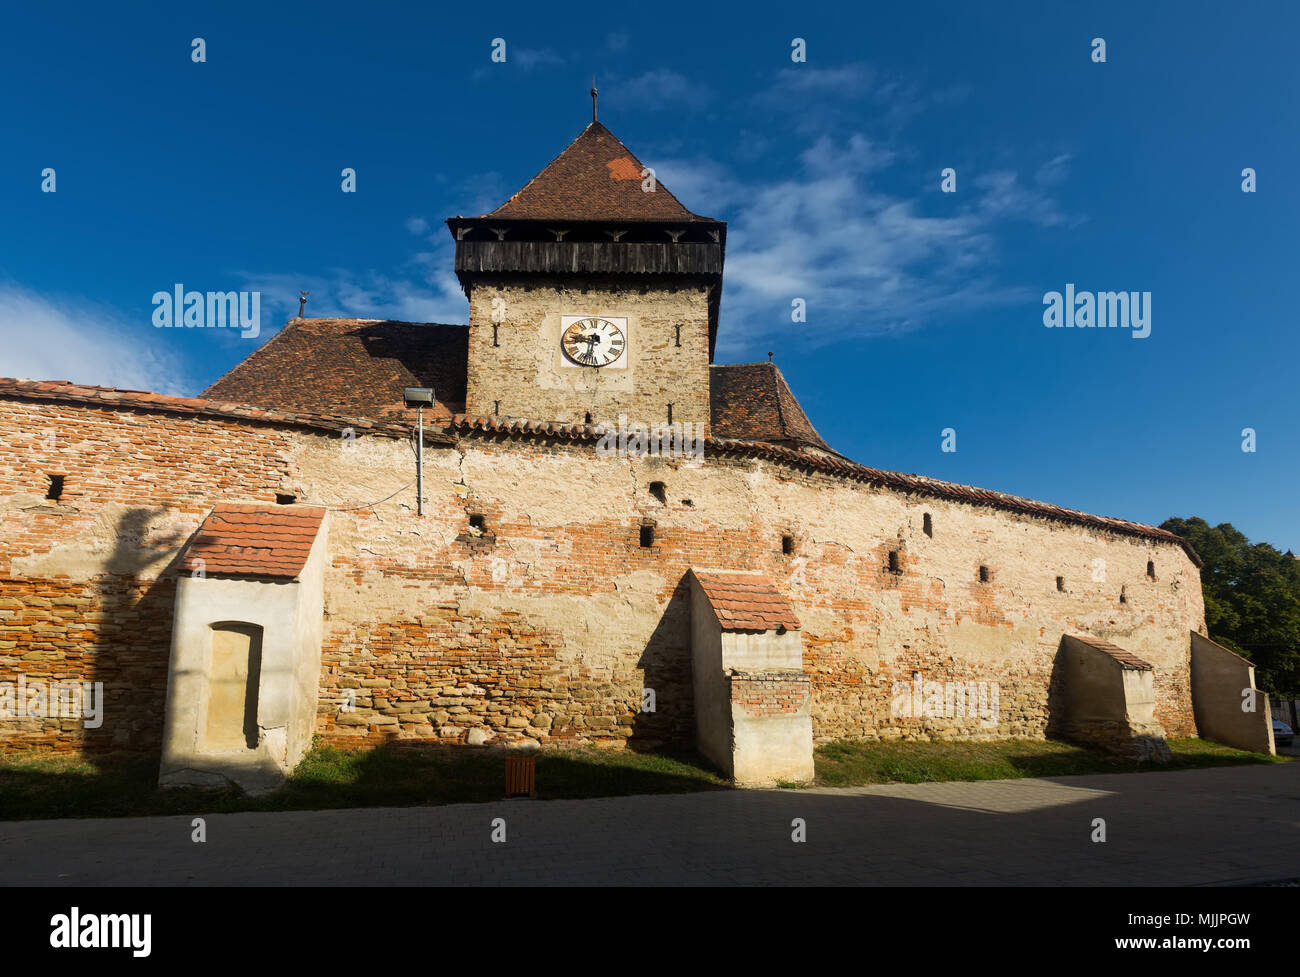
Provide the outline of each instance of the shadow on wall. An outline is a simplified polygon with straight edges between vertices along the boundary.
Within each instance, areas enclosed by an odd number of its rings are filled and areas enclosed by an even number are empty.
[[[1047,738],[1068,741],[1067,729],[1068,725],[1066,685],[1066,653],[1063,639],[1058,644],[1053,657],[1048,686],[1046,722],[1044,734]]]
[[[104,570],[93,582],[99,620],[84,622],[89,636],[85,653],[91,666],[82,681],[103,684],[102,725],[84,730],[85,757],[95,763],[107,753],[122,752],[147,756],[155,765],[160,760],[167,687],[176,583],[187,537],[178,533],[148,540],[150,523],[167,510],[159,508],[136,508],[128,511],[117,521],[114,547]],[[168,565],[151,581],[143,585],[138,577],[159,550],[180,546]]]
[[[645,690],[653,692],[653,711],[644,711],[647,696],[643,695],[642,708],[634,717],[632,735],[628,742],[628,747],[643,753],[659,749],[694,750],[695,742],[694,698],[690,640],[691,591],[688,577],[684,574],[674,590],[638,661],[644,675]]]

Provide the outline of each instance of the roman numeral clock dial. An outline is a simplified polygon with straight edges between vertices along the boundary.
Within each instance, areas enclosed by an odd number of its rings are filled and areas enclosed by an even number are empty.
[[[585,317],[575,320],[565,328],[561,338],[561,347],[564,354],[570,361],[580,366],[603,367],[614,363],[621,358],[626,348],[626,336],[620,327],[609,320],[597,317]]]

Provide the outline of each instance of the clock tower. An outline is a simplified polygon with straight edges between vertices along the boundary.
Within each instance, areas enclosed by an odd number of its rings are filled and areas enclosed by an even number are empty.
[[[466,413],[573,423],[617,423],[621,414],[630,422],[710,424],[710,369],[717,332],[726,224],[689,212],[615,136],[594,118],[592,122],[556,159],[499,208],[478,217],[452,217],[446,222],[456,241],[455,270],[470,302]]]

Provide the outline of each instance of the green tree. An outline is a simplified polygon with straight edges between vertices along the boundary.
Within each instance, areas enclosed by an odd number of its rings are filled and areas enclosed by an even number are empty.
[[[1168,519],[1160,527],[1188,540],[1203,560],[1202,581],[1207,625],[1211,639],[1249,658],[1256,668],[1256,679],[1260,688],[1274,695],[1300,695],[1300,563],[1290,551],[1283,553],[1267,543],[1252,543],[1228,522],[1212,527],[1201,517]]]

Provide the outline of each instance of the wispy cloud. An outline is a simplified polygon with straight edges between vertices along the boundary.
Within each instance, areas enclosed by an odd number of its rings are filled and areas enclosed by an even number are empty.
[[[621,108],[635,108],[647,110],[660,110],[682,106],[704,107],[713,99],[713,92],[706,84],[671,69],[661,68],[646,72],[636,77],[624,80],[613,78],[608,85],[609,99]]]
[[[1066,164],[1070,156],[1064,155],[1050,161],[1036,171],[1033,186],[1024,184],[1016,172],[1008,170],[998,170],[976,175],[973,183],[980,192],[978,207],[983,214],[991,218],[1027,220],[1040,226],[1049,227],[1080,223],[1082,219],[1066,217],[1058,203],[1046,188],[1059,185],[1066,179]]]
[[[419,322],[464,323],[468,321],[468,305],[453,271],[454,244],[443,228],[425,241],[427,248],[411,255],[404,267],[405,274],[388,274],[373,270],[334,269],[326,273],[300,274],[281,272],[243,273],[243,288],[261,291],[264,322],[282,323],[297,314],[298,289],[310,291],[306,312],[308,317],[346,317],[388,319]]]
[[[545,65],[559,65],[565,63],[565,58],[550,48],[532,49],[507,47],[507,62],[515,62],[523,71],[528,72]]]
[[[472,71],[471,77],[476,83],[488,77],[490,72],[509,71],[512,66],[522,72],[529,73],[543,66],[566,64],[566,59],[551,48],[528,48],[514,46],[506,37],[505,61],[494,61],[489,64],[481,64]]]
[[[475,174],[457,184],[451,195],[456,203],[455,212],[464,215],[476,215],[486,213],[500,205],[509,197],[511,191],[500,173],[495,171],[489,171]],[[447,229],[441,228],[441,232],[445,235]]]
[[[1024,289],[999,284],[991,270],[996,254],[995,223],[1010,216],[1047,223],[1058,217],[1048,196],[1022,187],[1011,172],[988,182],[977,204],[935,216],[922,212],[919,201],[879,189],[876,179],[896,163],[900,153],[857,132],[844,137],[821,134],[799,152],[794,176],[777,182],[754,179],[711,161],[665,160],[656,167],[665,185],[689,205],[708,199],[710,214],[730,219],[721,347],[727,355],[768,334],[788,335],[794,327],[809,345],[823,345],[845,337],[907,331],[946,313],[1020,300],[1028,294]],[[807,323],[791,324],[792,301],[800,297],[807,303]]]
[[[1057,186],[1063,183],[1068,175],[1068,165],[1072,158],[1072,154],[1064,153],[1056,156],[1040,166],[1035,175],[1035,181],[1044,186]]]
[[[137,318],[125,316],[120,312],[82,299],[40,294],[12,284],[0,284],[0,375],[33,379],[60,380],[181,395],[193,394],[194,383],[175,348],[175,331],[156,329],[151,322],[152,307],[146,305]]]
[[[876,71],[862,62],[826,68],[820,68],[803,65],[792,66],[779,71],[773,83],[757,96],[759,100],[771,104],[788,102],[793,98],[811,93],[830,94],[843,98],[863,97],[870,95],[876,78]]]
[[[1049,227],[1070,222],[1053,195],[1068,177],[1071,155],[1063,153],[1026,168],[1027,177],[1011,166],[967,177],[975,193],[956,197],[900,190],[914,182],[898,172],[920,155],[890,125],[912,113],[961,100],[960,91],[925,92],[912,79],[883,77],[864,63],[836,67],[784,69],[755,102],[765,114],[793,112],[801,105],[823,105],[825,113],[807,113],[786,139],[771,138],[753,152],[790,154],[782,179],[771,179],[772,164],[756,169],[741,152],[732,166],[716,158],[667,156],[647,159],[663,184],[693,210],[730,221],[720,353],[730,356],[762,337],[798,330],[802,341],[819,346],[842,338],[912,330],[946,315],[1025,300],[1029,290],[1006,282],[997,270],[998,239],[1009,221],[1023,221]],[[296,288],[312,288],[309,316],[330,314],[447,322],[466,322],[467,305],[451,270],[453,244],[438,223],[420,215],[407,221],[408,230],[429,242],[396,274],[337,272],[311,279],[283,276],[249,277],[249,287],[262,287],[265,307],[277,307],[272,294],[283,295],[283,312],[296,313]],[[612,78],[608,89],[620,98],[664,105],[709,96],[685,75],[659,68],[623,82]],[[461,214],[487,211],[509,195],[498,174],[488,173],[454,189]],[[808,303],[808,322],[791,323],[791,301],[799,297]],[[883,134],[866,131],[884,118]],[[767,125],[756,130],[769,135],[780,128]]]
[[[752,102],[759,110],[788,117],[796,130],[804,133],[848,129],[863,126],[863,104],[870,106],[871,115],[867,121],[880,130],[896,131],[929,109],[951,106],[963,100],[969,94],[963,86],[927,90],[917,78],[893,73],[885,73],[866,63],[858,62],[825,68],[806,65],[792,65],[777,72],[772,81],[753,96]]]

